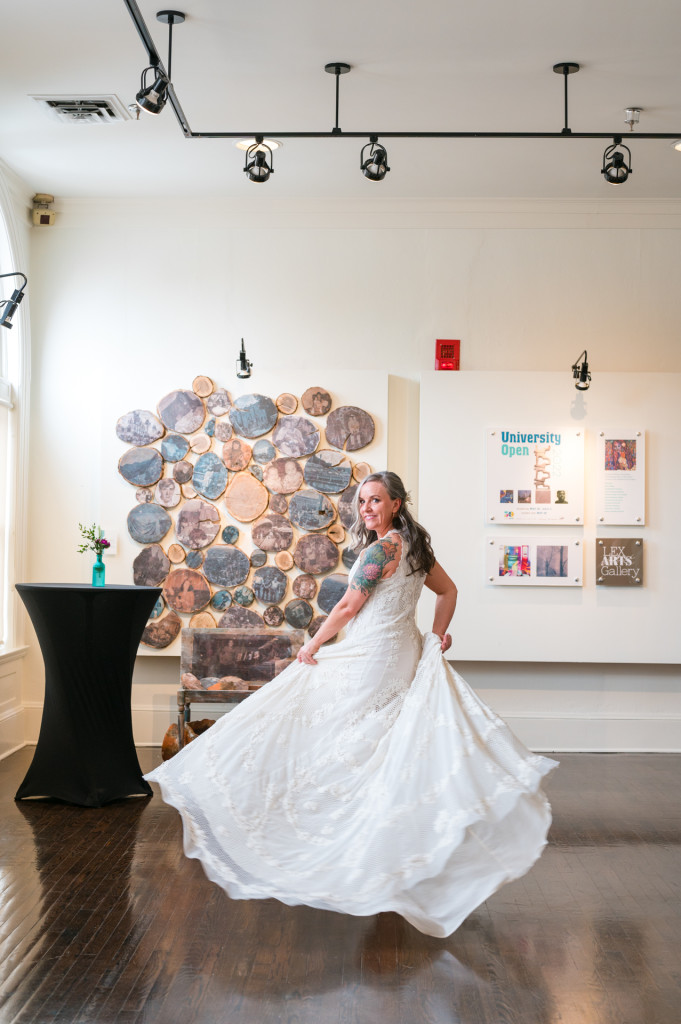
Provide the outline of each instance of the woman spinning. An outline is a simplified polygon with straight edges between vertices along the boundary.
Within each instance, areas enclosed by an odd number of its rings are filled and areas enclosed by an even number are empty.
[[[276,898],[289,905],[303,904],[360,916],[395,910],[427,935],[446,936],[502,884],[525,873],[542,852],[551,812],[539,784],[556,762],[529,752],[451,668],[442,656],[452,642],[447,630],[456,602],[456,588],[433,555],[428,534],[410,515],[405,487],[394,473],[368,475],[358,490],[353,534],[361,552],[350,573],[348,589],[311,641],[300,649],[297,661],[173,758],[145,777],[160,783],[164,799],[183,815],[185,855],[200,859],[209,878],[235,898]],[[432,632],[422,638],[415,624],[416,605],[424,584],[437,594]],[[321,647],[345,626],[345,638],[332,647]]]

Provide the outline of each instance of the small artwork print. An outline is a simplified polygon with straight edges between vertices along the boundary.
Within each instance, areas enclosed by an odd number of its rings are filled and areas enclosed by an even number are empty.
[[[605,462],[604,467],[606,471],[632,471],[636,470],[636,447],[637,443],[635,439],[609,440],[605,439]]]
[[[500,547],[499,570],[499,576],[531,576],[531,567],[529,553],[529,546],[525,545],[503,545]]]
[[[511,489],[504,489],[500,491],[500,503],[513,503],[514,497],[514,491]]]
[[[543,578],[554,577],[567,577],[568,573],[568,545],[538,545],[536,551],[536,575]]]
[[[523,489],[518,489],[518,503],[523,504],[531,504],[532,500],[532,494],[531,490]]]
[[[560,489],[556,491],[556,495],[555,504],[568,504],[568,502],[565,490],[560,490]]]
[[[551,493],[550,489],[537,489],[535,493],[535,504],[551,504]]]

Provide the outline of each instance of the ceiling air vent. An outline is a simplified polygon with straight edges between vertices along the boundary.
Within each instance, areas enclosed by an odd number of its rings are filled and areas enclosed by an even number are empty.
[[[130,115],[119,99],[114,95],[78,96],[43,96],[33,95],[32,97],[52,119],[71,124],[109,124],[130,119]]]

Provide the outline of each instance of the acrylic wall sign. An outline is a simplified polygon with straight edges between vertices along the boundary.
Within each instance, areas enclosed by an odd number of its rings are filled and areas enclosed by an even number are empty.
[[[598,538],[595,543],[595,556],[596,582],[597,586],[642,588],[644,580],[643,566],[643,538],[627,538]]]

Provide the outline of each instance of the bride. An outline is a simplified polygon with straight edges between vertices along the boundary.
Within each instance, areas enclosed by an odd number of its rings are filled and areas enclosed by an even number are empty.
[[[556,762],[529,752],[442,657],[452,642],[447,630],[456,604],[456,587],[435,560],[427,533],[411,516],[403,483],[393,472],[379,472],[366,477],[357,493],[354,535],[361,552],[350,573],[348,590],[291,666],[145,778],[160,783],[163,798],[183,816],[185,855],[201,860],[207,876],[234,898],[275,898],[289,905],[301,904],[360,916],[395,910],[425,934],[449,936],[472,911],[503,884],[525,873],[542,852],[552,816],[539,784]],[[424,584],[437,594],[433,630],[422,637],[415,623],[416,604]],[[333,646],[321,646],[346,626],[345,637]]]

